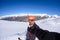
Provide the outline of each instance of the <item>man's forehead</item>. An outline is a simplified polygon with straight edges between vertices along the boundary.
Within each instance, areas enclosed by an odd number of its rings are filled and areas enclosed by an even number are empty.
[[[35,19],[35,16],[28,16],[28,19]]]

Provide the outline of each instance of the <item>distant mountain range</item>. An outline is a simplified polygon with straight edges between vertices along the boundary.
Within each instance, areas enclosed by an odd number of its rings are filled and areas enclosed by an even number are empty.
[[[35,16],[36,16],[36,20],[39,20],[49,18],[55,18],[60,17],[56,15],[52,15],[42,14],[21,14],[17,15],[13,15],[1,16],[0,19],[1,20],[13,21],[27,22],[28,20],[28,16],[32,15]]]

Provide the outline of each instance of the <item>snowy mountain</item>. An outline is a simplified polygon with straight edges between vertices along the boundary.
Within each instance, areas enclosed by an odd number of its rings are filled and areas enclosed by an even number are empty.
[[[0,17],[0,20],[3,20],[14,21],[26,22],[27,22],[28,17],[29,15],[33,15],[36,16],[36,20],[39,20],[49,18],[57,18],[58,16],[57,15],[53,15],[43,14],[21,14],[17,15],[8,15]]]
[[[19,37],[23,40],[27,39],[26,38],[26,33],[28,25],[28,22],[22,22],[12,21],[0,20],[0,40],[18,40],[18,36]],[[55,32],[60,33],[60,16],[55,16],[57,15],[52,16],[48,15],[47,14],[48,18],[40,20],[35,21],[38,26],[44,30],[47,30],[51,32]],[[3,16],[5,17],[0,17],[0,19],[10,17],[8,18],[13,17],[14,17],[15,16]],[[39,14],[41,15],[36,15],[34,16],[38,16],[41,17],[39,16],[43,17],[43,15]],[[24,16],[26,16],[28,15],[23,15],[21,16],[20,17],[22,17],[23,16],[24,19]],[[14,15],[16,16],[15,17],[18,17],[18,16]],[[46,16],[45,14],[44,16]],[[38,40],[37,38],[36,40]]]

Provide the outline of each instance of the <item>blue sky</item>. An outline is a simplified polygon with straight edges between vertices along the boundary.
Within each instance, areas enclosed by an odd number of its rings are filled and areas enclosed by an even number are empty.
[[[0,0],[0,16],[8,15],[13,14],[28,13],[34,13],[32,14],[42,13],[40,14],[45,13],[52,15],[56,14],[59,15],[60,15],[60,1],[58,0]]]

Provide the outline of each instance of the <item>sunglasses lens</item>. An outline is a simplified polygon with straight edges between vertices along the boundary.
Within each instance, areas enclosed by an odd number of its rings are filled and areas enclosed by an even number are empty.
[[[28,20],[31,21],[35,21],[32,19]]]

